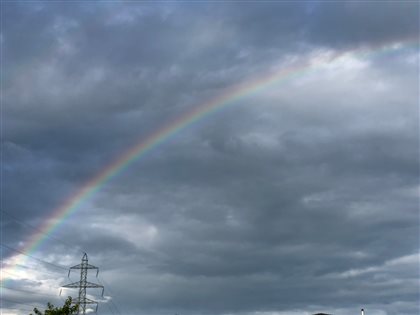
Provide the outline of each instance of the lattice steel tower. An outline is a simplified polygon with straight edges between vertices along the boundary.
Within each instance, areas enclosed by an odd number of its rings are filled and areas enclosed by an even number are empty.
[[[88,263],[88,257],[86,253],[84,253],[81,263],[70,268],[68,275],[69,277],[71,270],[80,269],[80,281],[68,284],[63,286],[65,288],[78,288],[79,290],[78,298],[72,302],[79,305],[78,314],[86,314],[86,305],[91,304],[96,304],[96,312],[98,307],[98,302],[90,299],[86,298],[86,288],[102,288],[102,297],[104,292],[104,286],[94,283],[87,281],[88,275],[88,269],[96,269],[97,272],[96,275],[97,278],[99,272],[99,268]]]

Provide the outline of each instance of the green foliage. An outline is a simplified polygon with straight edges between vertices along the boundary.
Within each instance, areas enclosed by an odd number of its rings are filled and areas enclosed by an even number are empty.
[[[37,315],[68,315],[77,314],[78,310],[78,305],[71,305],[72,303],[72,298],[68,297],[62,307],[55,307],[50,303],[48,301],[47,305],[48,309],[47,309],[43,312],[40,311],[36,308],[34,308],[34,313]],[[33,315],[32,313],[29,315]]]

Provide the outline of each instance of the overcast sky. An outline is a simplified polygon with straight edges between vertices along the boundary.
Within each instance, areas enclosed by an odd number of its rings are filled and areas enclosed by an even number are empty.
[[[2,210],[2,249],[3,263],[2,314],[26,314],[34,306],[45,306],[47,300],[60,305],[59,286],[79,279],[76,272],[68,280],[66,268],[79,263],[83,252],[88,252],[90,263],[100,267],[99,280],[92,275],[89,280],[105,284],[105,298],[100,298],[100,290],[89,290],[89,297],[101,301],[98,314],[151,315],[265,315],[329,313],[340,315],[358,314],[365,307],[366,315],[419,314],[419,63],[419,3],[415,1],[378,2],[345,1],[245,2],[224,1],[202,2],[18,2],[2,3]],[[90,197],[27,257],[18,254],[65,200],[132,146],[235,85],[302,64],[315,64],[314,70],[305,71],[252,93],[188,126],[134,162]],[[77,295],[77,291],[65,290],[62,296]],[[34,258],[55,264],[49,265]]]

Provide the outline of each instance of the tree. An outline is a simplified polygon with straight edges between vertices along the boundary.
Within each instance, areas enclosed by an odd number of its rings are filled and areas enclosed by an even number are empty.
[[[40,311],[36,308],[34,308],[34,313],[37,315],[68,315],[77,314],[78,312],[78,306],[77,304],[72,306],[72,298],[69,296],[65,301],[63,307],[55,307],[50,303],[48,301],[47,305],[48,309],[47,309],[43,312]],[[29,315],[33,315],[32,313]]]

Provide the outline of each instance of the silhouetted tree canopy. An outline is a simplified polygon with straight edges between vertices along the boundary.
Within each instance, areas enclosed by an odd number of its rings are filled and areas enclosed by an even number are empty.
[[[62,307],[54,307],[51,303],[47,302],[47,309],[43,312],[42,312],[36,308],[34,308],[34,313],[37,315],[68,315],[77,314],[78,310],[78,306],[77,304],[72,306],[72,298],[68,297]],[[29,315],[33,315],[32,313]]]

